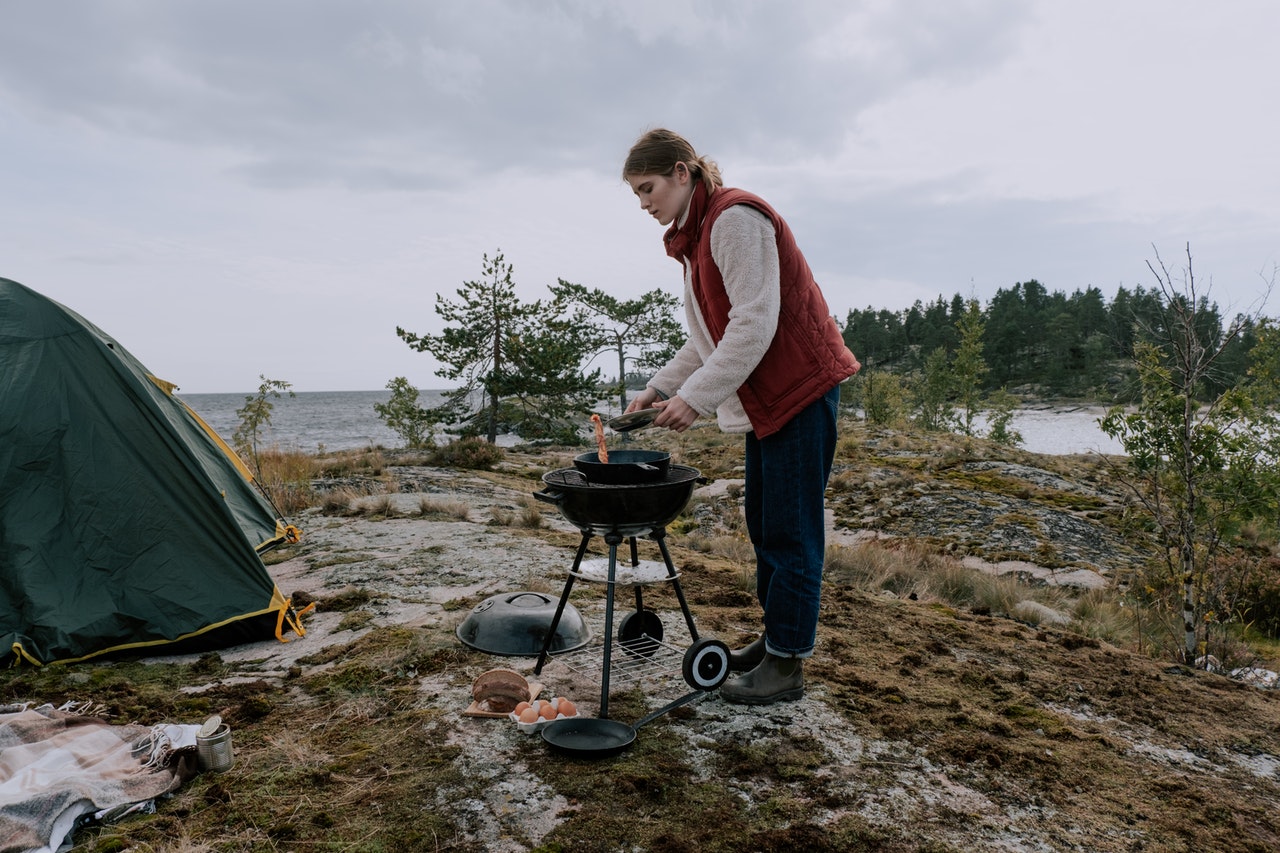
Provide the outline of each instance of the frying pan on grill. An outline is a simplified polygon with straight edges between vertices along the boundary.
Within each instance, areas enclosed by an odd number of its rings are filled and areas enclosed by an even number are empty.
[[[600,462],[598,453],[591,452],[578,455],[574,461],[575,468],[583,474],[589,482],[613,485],[630,485],[660,481],[667,475],[671,462],[670,453],[660,451],[638,450],[617,450],[608,452],[608,463]]]

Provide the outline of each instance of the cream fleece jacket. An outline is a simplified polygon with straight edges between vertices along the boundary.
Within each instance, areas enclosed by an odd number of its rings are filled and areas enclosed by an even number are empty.
[[[686,260],[684,298],[689,336],[685,345],[648,384],[667,396],[679,396],[703,416],[715,415],[722,432],[743,434],[752,428],[737,393],[769,348],[777,328],[780,309],[780,274],[775,229],[766,215],[746,205],[734,205],[723,212],[714,222],[710,237],[711,255],[722,275],[731,307],[728,323],[718,346],[713,343],[692,290],[691,267]]]

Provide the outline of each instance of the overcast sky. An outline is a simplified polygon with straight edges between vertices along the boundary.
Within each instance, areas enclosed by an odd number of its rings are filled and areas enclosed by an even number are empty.
[[[661,227],[643,213],[618,172],[636,136],[657,125],[677,130],[720,164],[727,183],[761,193],[789,220],[838,318],[852,308],[901,309],[958,293],[987,303],[997,290],[1031,278],[1066,294],[1095,285],[1109,301],[1119,287],[1155,286],[1147,265],[1158,253],[1180,280],[1190,243],[1198,286],[1228,313],[1258,310],[1280,260],[1280,61],[1276,57],[1280,4],[1269,0],[775,0],[438,0],[0,1],[0,273],[79,311],[184,392],[247,392],[265,375],[302,391],[379,389],[397,375],[424,389],[445,386],[428,356],[410,350],[394,331],[440,332],[434,298],[481,276],[484,254],[504,253],[523,299],[541,298],[559,277],[627,297],[658,287],[680,294],[680,269],[661,251]]]

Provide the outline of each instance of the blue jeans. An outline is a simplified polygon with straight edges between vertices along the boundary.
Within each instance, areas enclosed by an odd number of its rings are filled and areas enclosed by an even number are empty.
[[[745,476],[745,513],[748,533],[757,557],[757,595],[764,612],[766,650],[778,656],[804,658],[812,655],[816,638],[825,550],[824,495],[832,466],[836,441],[836,413],[841,389],[838,385],[793,418],[779,432],[760,440],[751,432],[746,437]]]

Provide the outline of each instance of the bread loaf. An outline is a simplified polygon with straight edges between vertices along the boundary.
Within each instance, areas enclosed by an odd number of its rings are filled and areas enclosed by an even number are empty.
[[[505,669],[495,669],[484,673],[475,680],[472,689],[472,696],[479,706],[486,710],[503,713],[511,712],[520,702],[531,700],[528,681],[518,673]]]

